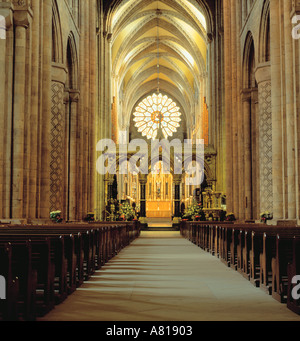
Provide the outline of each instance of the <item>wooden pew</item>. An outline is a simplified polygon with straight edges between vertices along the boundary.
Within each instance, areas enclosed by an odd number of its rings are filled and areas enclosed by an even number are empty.
[[[213,253],[216,257],[220,258],[220,241],[222,229],[222,226],[220,225],[216,225],[214,229],[214,235],[213,239],[214,239]]]
[[[36,303],[37,275],[36,271],[32,266],[32,246],[31,241],[27,240],[25,241],[19,241],[12,243],[10,243],[11,247],[11,272],[8,276],[12,278],[18,278],[18,294],[17,301],[16,318],[17,320],[21,319],[29,321],[34,321],[36,318]],[[6,247],[8,243],[0,241],[0,247]],[[13,297],[9,297],[9,301],[15,298]]]
[[[195,244],[200,247],[204,250],[211,253],[217,257],[221,258],[220,254],[223,252],[223,238],[222,231],[223,227],[228,226],[233,226],[233,222],[196,222],[182,221],[180,224],[180,230],[181,236]]]
[[[294,237],[300,237],[300,231],[295,231],[293,232],[289,231],[284,232],[280,232],[277,236],[276,241],[276,252],[274,258],[272,258],[272,297],[277,300],[281,303],[287,303],[288,278],[288,274],[287,270],[288,268],[288,264],[293,261],[293,245]]]
[[[294,280],[295,276],[300,276],[300,237],[294,237],[293,239],[292,254],[292,259],[287,268],[288,281],[287,298],[287,306],[290,310],[299,315],[300,315],[300,299],[298,299],[292,295],[292,291],[295,290],[295,294],[298,295],[300,291],[298,288],[299,287],[298,283],[293,283],[293,278]]]
[[[231,236],[230,251],[229,259],[228,260],[231,268],[235,270],[237,270],[238,266],[238,252],[239,238],[241,231],[242,230],[238,227],[234,227],[232,230]]]
[[[34,320],[39,315],[53,309],[54,304],[59,304],[79,286],[93,274],[95,270],[99,268],[140,235],[140,225],[136,222],[113,223],[109,224],[105,222],[94,224],[59,224],[37,225],[3,225],[0,230],[0,245],[11,245],[12,254],[11,275],[7,278],[16,278],[14,287],[14,279],[7,282],[12,283],[10,288],[15,289],[20,288],[18,294],[18,313],[26,320]],[[3,304],[3,318],[12,317],[13,313],[13,295],[9,295],[11,302],[8,310]],[[52,298],[53,290],[55,299],[54,303]],[[29,273],[25,276],[25,271]]]
[[[276,242],[278,234],[291,234],[292,238],[298,230],[298,228],[294,226],[288,227],[274,227],[266,231],[263,235],[263,249],[260,255],[260,288],[270,295],[272,294],[273,278],[272,264],[272,260],[276,255]]]
[[[213,224],[209,226],[209,252],[214,256],[218,254],[218,249],[217,245],[219,244],[215,243],[215,242],[217,231],[217,225]]]
[[[84,251],[85,273],[85,278],[87,281],[93,272],[98,269],[107,262],[125,247],[140,235],[140,224],[137,222],[105,222],[95,223],[61,224],[47,225],[42,227],[30,225],[25,227],[30,229],[39,227],[48,231],[51,230],[73,233],[82,233]],[[79,281],[81,284],[82,280]]]
[[[76,279],[77,281],[77,286],[82,284],[84,280],[88,280],[97,267],[97,259],[96,250],[98,245],[99,231],[96,229],[91,227],[87,224],[79,224],[75,226],[66,224],[56,224],[52,225],[46,225],[42,226],[38,225],[29,225],[21,227],[17,226],[12,226],[8,228],[16,232],[18,230],[22,233],[40,233],[52,235],[54,237],[60,237],[64,239],[63,243],[64,245],[64,255],[67,260],[68,276],[69,278],[68,285],[71,292],[75,290],[76,286]],[[77,279],[74,277],[77,270]],[[74,269],[76,262],[78,267]]]
[[[221,228],[220,239],[219,243],[220,253],[220,259],[226,266],[230,267],[230,251],[232,239],[232,232],[234,229],[234,225],[228,225],[230,226],[223,225]]]
[[[32,246],[32,266],[37,274],[37,287],[35,300],[37,305],[37,314],[41,317],[53,309],[54,305],[62,302],[68,296],[67,277],[67,262],[64,253],[64,247],[65,239],[61,236],[56,235],[52,236],[42,234],[35,231],[31,233],[26,233],[18,231],[10,235],[0,230],[0,241],[10,241],[13,245],[19,242],[29,240]]]
[[[66,299],[68,295],[68,282],[67,278],[68,274],[68,264],[67,260],[65,256],[66,250],[66,240],[71,237],[68,235],[64,236],[54,231],[46,231],[43,229],[36,228],[32,229],[25,228],[21,229],[14,228],[3,230],[5,229],[0,229],[0,240],[10,240],[14,244],[16,240],[30,240],[36,244],[42,243],[42,240],[48,240],[50,250],[49,250],[51,259],[54,269],[54,284],[55,296],[56,304],[60,303]],[[49,277],[51,275],[49,271]]]
[[[263,231],[269,228],[265,225],[259,224],[247,224],[241,228],[241,234],[240,238],[241,246],[240,245],[241,253],[241,267],[240,271],[242,275],[257,287],[259,283],[257,280],[258,272],[257,264],[259,264],[259,255],[261,254],[256,252],[257,243],[256,236],[262,236]]]
[[[272,226],[260,224],[241,225],[239,240],[239,243],[237,247],[238,271],[254,285],[259,288],[262,280],[262,288],[268,292],[269,288],[269,283],[266,288],[263,284],[269,282],[267,275],[262,279],[263,273],[267,274],[269,270],[270,259],[270,250],[269,243],[274,235],[279,231],[281,231],[281,228],[277,226]],[[264,239],[266,233],[268,237]]]
[[[18,321],[18,308],[19,286],[19,278],[13,275],[12,262],[12,246],[10,242],[6,244],[0,244],[0,275],[4,277],[6,286],[5,290],[6,292],[6,300],[0,300],[0,321]]]
[[[265,232],[264,231],[266,230],[255,230],[257,231],[252,231],[251,236],[251,250],[250,250],[249,279],[256,287],[259,287],[261,282],[261,255],[263,252],[263,236]]]

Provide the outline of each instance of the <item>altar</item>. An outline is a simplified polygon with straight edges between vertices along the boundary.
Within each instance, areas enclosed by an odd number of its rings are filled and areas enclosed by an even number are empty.
[[[172,216],[172,205],[171,201],[148,201],[146,206],[147,218],[171,218]]]

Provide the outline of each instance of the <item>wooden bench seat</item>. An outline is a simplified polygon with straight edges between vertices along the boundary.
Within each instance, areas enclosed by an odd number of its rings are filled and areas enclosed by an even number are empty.
[[[11,275],[8,277],[18,278],[18,284],[19,288],[18,293],[16,311],[16,320],[22,319],[31,321],[35,320],[36,316],[35,298],[36,294],[37,286],[37,273],[32,264],[32,243],[28,240],[16,241],[18,242],[11,243]],[[8,242],[7,241],[1,242],[0,240],[0,247],[2,248],[7,246]]]
[[[12,263],[12,247],[11,243],[0,243],[0,275],[4,277],[5,281],[5,286],[6,284],[5,290],[6,300],[0,300],[0,320],[5,321],[18,321],[18,308],[19,286],[19,281],[18,277],[13,274]]]
[[[33,242],[38,242],[45,239],[49,240],[50,248],[50,253],[51,259],[54,265],[55,273],[54,271],[55,285],[55,292],[56,304],[60,303],[66,299],[72,286],[74,271],[74,267],[76,263],[74,254],[71,255],[71,264],[68,264],[68,259],[66,256],[69,252],[68,247],[73,248],[70,245],[74,242],[71,234],[63,235],[54,231],[49,232],[43,231],[39,231],[36,229],[24,232],[23,230],[5,231],[1,229],[0,232],[0,240],[9,240],[13,243],[19,239],[27,239]]]
[[[51,224],[45,225],[18,225],[6,224],[0,227],[0,269],[7,280],[7,287],[8,299],[1,305],[0,318],[7,319],[16,319],[33,320],[53,309],[54,305],[60,303],[86,280],[89,280],[92,274],[141,234],[138,222],[126,223],[113,222],[108,224],[104,223]]]
[[[272,260],[276,255],[276,240],[278,234],[289,234],[293,237],[295,232],[296,234],[299,229],[296,227],[283,227],[285,228],[280,227],[276,229],[277,228],[271,229],[263,234],[262,245],[262,251],[260,254],[260,288],[270,295],[272,294]]]
[[[293,245],[294,237],[300,237],[300,231],[294,232],[283,232],[279,233],[276,238],[276,251],[275,255],[272,259],[272,297],[282,303],[287,303],[288,281],[288,266],[293,260]]]
[[[35,226],[36,227],[30,226],[23,228],[16,228],[0,229],[0,234],[5,234],[14,236],[18,234],[29,236],[32,235],[42,235],[51,239],[53,246],[52,245],[53,250],[59,243],[57,251],[63,247],[63,252],[59,254],[60,260],[67,264],[67,271],[68,281],[67,285],[70,292],[73,292],[77,287],[83,283],[84,279],[88,279],[93,272],[94,266],[93,254],[91,245],[95,237],[90,235],[93,234],[88,230],[84,231],[71,229],[58,228],[49,226],[45,227]],[[62,288],[60,292],[63,292]]]
[[[293,238],[292,253],[292,259],[289,263],[287,269],[288,282],[287,295],[287,306],[290,310],[299,315],[300,315],[300,299],[295,298],[295,294],[298,295],[300,292],[299,288],[299,284],[298,280],[297,283],[293,283],[295,276],[300,276],[300,237],[295,237]],[[294,295],[291,294],[294,289],[296,292]]]

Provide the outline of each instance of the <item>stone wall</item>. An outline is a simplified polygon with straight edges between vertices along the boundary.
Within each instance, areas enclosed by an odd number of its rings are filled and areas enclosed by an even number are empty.
[[[279,220],[299,221],[299,183],[298,176],[299,160],[298,156],[299,144],[299,120],[297,116],[299,101],[297,97],[299,64],[299,42],[292,39],[292,18],[299,10],[298,2],[279,0],[270,1],[224,0],[225,40],[226,88],[227,134],[227,152],[230,156],[227,163],[227,191],[229,206],[229,210],[234,212],[242,220],[258,220],[261,212],[268,211],[274,214],[274,224]],[[233,110],[232,105],[236,100],[238,104],[238,110]],[[233,72],[238,76],[234,80]],[[249,52],[253,49],[253,55]]]
[[[1,145],[0,160],[0,219],[28,221],[47,220],[51,210],[61,210],[65,219],[80,220],[90,211],[94,210],[94,139],[94,130],[96,99],[96,16],[97,12],[96,1],[83,2],[66,0],[57,1],[53,0],[27,0],[22,2],[16,1],[0,1],[0,16],[6,19],[6,39],[0,39],[0,67],[3,81],[0,86],[1,101],[0,108]]]

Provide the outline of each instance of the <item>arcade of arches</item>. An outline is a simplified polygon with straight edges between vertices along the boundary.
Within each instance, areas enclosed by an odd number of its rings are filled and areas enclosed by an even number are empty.
[[[272,212],[274,225],[281,221],[300,222],[299,170],[300,135],[298,111],[300,107],[298,92],[299,87],[300,45],[292,36],[293,25],[292,17],[300,12],[299,1],[271,0],[51,0],[0,1],[0,72],[2,76],[0,110],[0,220],[28,222],[47,221],[51,211],[60,210],[66,221],[81,221],[90,212],[94,212],[98,220],[107,219],[107,207],[114,194],[119,201],[127,201],[139,209],[140,217],[178,218],[195,197],[202,202],[208,214],[217,220],[221,211],[233,212],[239,221],[259,221],[261,212]],[[112,175],[100,175],[96,166],[101,153],[97,148],[98,140],[111,139],[117,149],[139,138],[149,145],[154,138],[181,141],[204,141],[204,181],[201,186],[188,184],[186,172],[180,175],[174,173],[175,162],[185,164],[183,159],[170,155],[171,174],[162,172],[166,166],[159,157],[146,177],[137,172]]]

